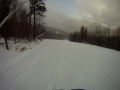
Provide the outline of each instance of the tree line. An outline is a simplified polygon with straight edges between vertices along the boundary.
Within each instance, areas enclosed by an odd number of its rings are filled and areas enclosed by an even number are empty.
[[[108,48],[113,49],[120,51],[120,28],[119,26],[116,30],[112,30],[109,28],[104,29],[106,30],[102,30],[99,26],[94,29],[96,30],[90,31],[86,28],[88,27],[82,26],[80,29],[80,31],[75,31],[75,32],[70,34],[69,37],[69,41],[84,43],[95,45]]]
[[[44,21],[43,20],[46,16],[44,14],[46,11],[45,2],[44,4],[43,0],[31,0],[27,1],[29,2],[29,10],[25,10],[27,9],[22,7],[24,7],[21,2],[17,2],[17,0],[0,0],[0,24],[2,23],[9,14],[17,8],[18,8],[14,14],[10,17],[9,18],[3,25],[0,29],[0,37],[3,37],[5,40],[6,47],[9,51],[9,47],[7,41],[9,38],[13,38],[15,43],[16,43],[17,38],[18,39],[25,39],[30,41],[31,43],[31,40],[35,40],[35,36],[36,37],[41,34],[45,33],[45,30],[43,26]]]

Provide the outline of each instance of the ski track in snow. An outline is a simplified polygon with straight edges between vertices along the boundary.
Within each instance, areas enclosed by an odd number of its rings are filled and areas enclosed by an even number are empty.
[[[71,42],[64,40],[65,41],[53,40],[45,40],[42,42],[37,46],[30,50],[28,50],[23,52],[3,51],[5,50],[0,51],[0,90],[61,90],[79,89],[94,90],[120,90],[120,52],[113,50],[91,45],[84,44]]]

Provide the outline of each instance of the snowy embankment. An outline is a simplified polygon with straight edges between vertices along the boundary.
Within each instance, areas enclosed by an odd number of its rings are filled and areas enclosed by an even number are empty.
[[[78,89],[83,88],[87,90],[120,90],[120,52],[100,47],[90,45],[71,42],[67,41],[49,40],[44,40],[36,46],[34,48],[27,50],[23,52],[17,52],[13,50],[8,51],[4,49],[0,49],[0,90],[47,90],[64,89],[62,90]]]

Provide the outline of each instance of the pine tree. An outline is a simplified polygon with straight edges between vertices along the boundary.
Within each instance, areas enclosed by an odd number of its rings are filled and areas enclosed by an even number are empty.
[[[35,36],[36,38],[35,32],[36,34],[35,30],[36,32],[35,28],[36,30],[35,24],[36,20],[35,22],[36,15],[38,15],[42,17],[45,16],[43,14],[46,10],[45,3],[44,5],[43,0],[30,0],[30,15],[32,15],[33,13],[34,17],[34,33],[33,38],[35,42]]]

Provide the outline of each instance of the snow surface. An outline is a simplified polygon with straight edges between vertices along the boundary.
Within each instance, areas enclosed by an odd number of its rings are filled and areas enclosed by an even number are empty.
[[[71,42],[64,40],[65,41],[53,40],[43,40],[42,42],[33,48],[25,51],[23,52],[17,52],[13,50],[8,51],[4,49],[0,49],[0,90],[57,90],[61,89],[66,90],[75,89],[79,89],[83,88],[87,90],[120,90],[120,52],[113,50],[91,45],[77,43]]]

